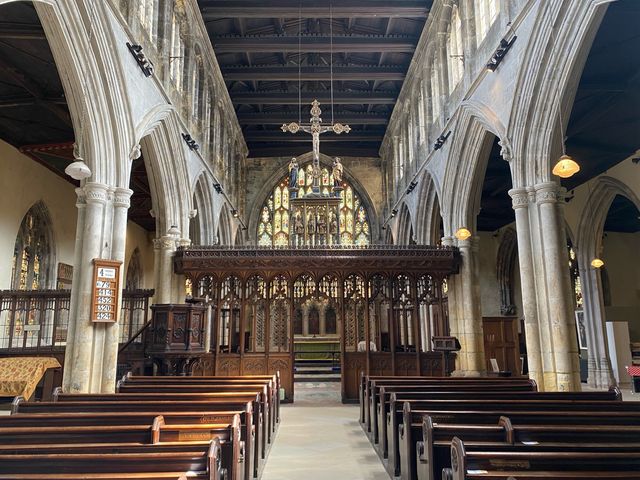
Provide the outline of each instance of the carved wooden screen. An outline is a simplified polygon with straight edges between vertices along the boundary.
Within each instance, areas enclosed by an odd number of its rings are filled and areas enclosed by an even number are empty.
[[[278,275],[271,281],[270,296],[270,324],[269,347],[269,352],[290,352],[290,300],[289,286],[288,279],[283,275]]]
[[[415,335],[414,334],[416,330],[412,289],[410,278],[406,275],[400,274],[393,279],[393,326],[392,335],[394,339],[396,351],[415,351],[416,347]]]
[[[323,276],[318,283],[318,291],[319,301],[323,307],[320,320],[320,333],[323,335],[336,335],[338,331],[337,328],[337,322],[339,306],[338,300],[339,298],[339,279],[334,275],[329,274]]]
[[[364,332],[365,312],[365,283],[363,278],[359,275],[355,274],[351,274],[344,280],[344,298],[343,298],[345,314],[344,339],[344,345],[345,351],[350,352],[361,351],[366,350],[366,345]]]
[[[371,340],[376,346],[377,351],[391,351],[389,320],[390,299],[388,281],[387,277],[381,274],[375,274],[369,279],[368,294],[369,304],[370,336]]]
[[[267,297],[267,288],[265,279],[261,275],[256,275],[251,277],[247,280],[245,289],[244,336],[244,352],[265,352],[265,345]]]
[[[220,294],[219,309],[218,313],[219,317],[219,348],[221,352],[230,353],[239,353],[240,349],[240,316],[241,294],[241,285],[238,277],[231,275],[222,281],[220,288]]]
[[[297,277],[293,284],[294,319],[301,324],[298,327],[302,334],[307,335],[319,334],[319,310],[315,280],[312,275],[305,273]]]

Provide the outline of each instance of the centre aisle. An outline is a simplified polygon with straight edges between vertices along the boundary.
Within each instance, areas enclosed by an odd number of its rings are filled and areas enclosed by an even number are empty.
[[[357,405],[343,405],[340,400],[340,383],[296,383],[295,401],[294,405],[283,405],[281,409],[281,422],[274,446],[272,448],[263,473],[262,480],[388,480],[389,478],[358,422],[359,411]]]

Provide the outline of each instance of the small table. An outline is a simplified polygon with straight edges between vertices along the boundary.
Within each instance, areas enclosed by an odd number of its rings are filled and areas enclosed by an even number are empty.
[[[633,390],[632,388],[633,393],[640,393],[640,366],[627,366],[626,369],[628,373],[632,378],[633,382]]]
[[[5,397],[14,397],[19,395],[23,397],[27,400],[32,396],[38,384],[48,369],[55,368],[61,368],[59,361],[53,357],[11,357],[0,359],[0,396]]]

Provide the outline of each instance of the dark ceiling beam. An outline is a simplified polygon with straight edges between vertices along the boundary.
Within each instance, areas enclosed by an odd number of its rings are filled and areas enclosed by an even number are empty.
[[[259,114],[245,113],[247,114],[239,113],[238,120],[241,125],[279,125],[291,122],[295,114],[277,113],[271,113],[268,112]],[[349,112],[335,111],[334,116],[335,120],[343,124],[356,125],[387,125],[389,119],[388,115],[360,114]]]
[[[6,79],[13,82],[26,91],[35,98],[36,102],[46,108],[68,126],[72,127],[72,122],[68,111],[61,105],[47,101],[43,89],[33,79],[5,58],[0,58],[0,74]]]
[[[414,37],[382,36],[366,36],[362,37],[348,36],[333,36],[333,46],[331,46],[331,37],[324,35],[316,36],[302,36],[300,49],[305,52],[323,53],[347,51],[353,53],[375,53],[383,51],[387,53],[414,53],[418,39]],[[215,54],[255,52],[299,52],[298,36],[260,35],[260,36],[230,37],[213,37],[212,41]]]
[[[270,145],[270,146],[255,145],[249,144],[249,158],[264,157],[284,157],[297,155],[298,156],[310,151],[309,147],[302,144],[291,144],[279,146]],[[321,153],[327,155],[347,157],[372,157],[377,158],[379,154],[379,145],[369,147],[367,146],[362,147],[337,144],[327,144],[321,146]]]
[[[200,0],[199,3],[205,22],[218,18],[232,18],[236,17],[251,18],[271,18],[275,17],[288,18],[297,18],[300,12],[303,18],[329,18],[329,7],[327,3],[314,0],[249,0],[241,2],[234,0]],[[370,18],[385,17],[424,18],[428,15],[432,1],[422,0],[396,0],[392,2],[385,0],[344,0],[333,4],[332,11],[334,18]]]
[[[243,66],[229,67],[222,67],[225,80],[229,81],[236,80],[246,80],[297,81],[299,72],[297,66],[273,65],[247,67]],[[333,65],[333,80],[368,80],[403,81],[405,77],[405,69],[401,67],[388,67],[373,65],[346,66],[342,65]],[[329,66],[303,66],[300,73],[300,77],[303,81],[330,80],[331,70]]]
[[[297,92],[231,92],[231,99],[234,104],[250,104],[297,105],[299,100]],[[334,104],[355,104],[359,105],[366,104],[384,104],[391,105],[396,103],[398,92],[393,91],[391,92],[365,92],[361,93],[355,92],[335,92],[333,96]],[[323,103],[325,109],[329,107],[328,103],[331,101],[331,96],[330,91],[316,92],[312,92],[302,91],[302,102],[305,106],[310,103],[315,99]]]
[[[310,143],[311,139],[310,135],[305,133],[291,134],[278,131],[244,131],[246,141],[250,143],[255,142],[275,142],[298,143],[303,142]],[[374,142],[378,143],[384,138],[384,131],[380,132],[353,132],[339,135],[331,133],[328,133],[321,136],[321,144],[332,142]]]
[[[18,40],[46,40],[46,37],[42,28],[40,25],[24,24],[13,22],[0,22],[0,39],[7,40],[15,39]]]
[[[66,101],[62,98],[49,98],[38,100],[30,95],[12,95],[8,96],[0,96],[0,108],[11,108],[16,107],[31,106],[35,105],[39,103],[50,103],[60,105],[65,105]]]

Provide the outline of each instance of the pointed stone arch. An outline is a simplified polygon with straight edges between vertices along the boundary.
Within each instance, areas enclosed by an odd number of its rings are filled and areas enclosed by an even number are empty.
[[[541,2],[516,81],[516,88],[507,133],[512,142],[514,163],[512,169],[514,189],[552,181],[551,166],[552,159],[560,156],[561,144],[568,121],[571,107],[586,60],[608,5],[614,0],[588,0],[577,2],[568,2],[561,0]],[[559,108],[563,111],[564,125],[559,125]]]
[[[619,180],[608,176],[600,176],[595,181],[595,185],[587,202],[584,207],[578,227],[576,251],[582,286],[584,315],[587,332],[588,366],[588,383],[595,388],[602,388],[615,383],[609,355],[605,326],[605,310],[602,280],[599,270],[591,267],[591,260],[599,255],[602,245],[602,239],[605,221],[614,198],[618,195],[625,197],[633,203],[640,212],[640,200],[630,187]]]
[[[215,228],[217,224],[214,211],[215,203],[212,188],[211,179],[204,173],[199,176],[194,188],[193,211],[193,217],[190,222],[189,235],[192,244],[197,245],[213,245],[215,238]]]

